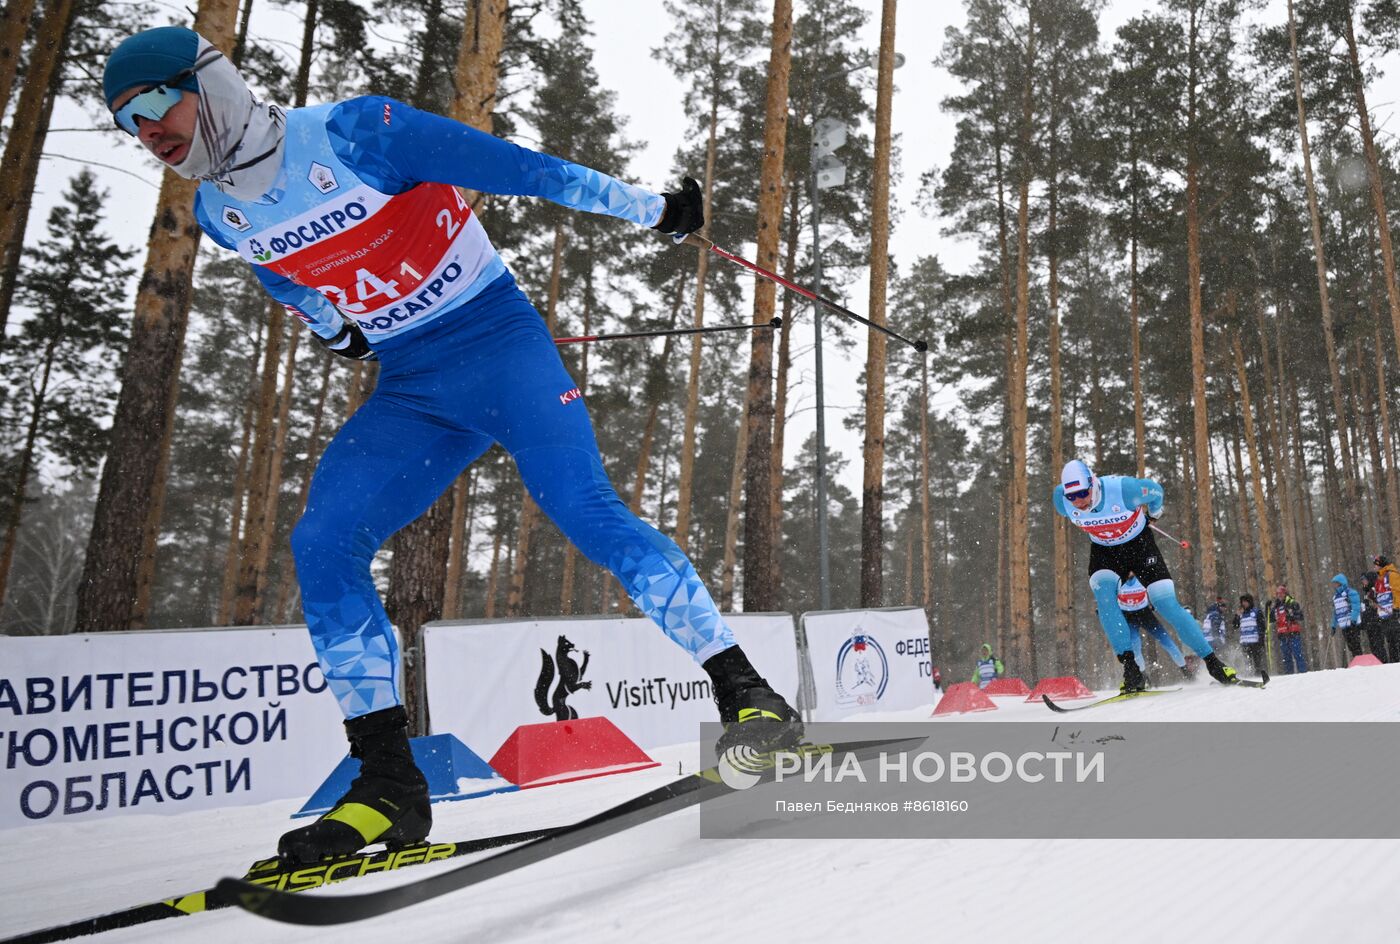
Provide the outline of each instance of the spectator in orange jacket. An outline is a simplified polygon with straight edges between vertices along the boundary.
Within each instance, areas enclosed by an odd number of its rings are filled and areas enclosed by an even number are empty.
[[[1376,567],[1377,578],[1373,586],[1377,607],[1377,612],[1392,662],[1400,658],[1400,613],[1396,606],[1396,597],[1400,592],[1400,572],[1385,554],[1378,554],[1372,559]]]

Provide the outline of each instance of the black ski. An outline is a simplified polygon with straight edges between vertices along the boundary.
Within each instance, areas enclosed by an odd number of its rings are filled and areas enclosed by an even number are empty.
[[[276,858],[261,860],[248,869],[244,882],[290,894],[375,873],[400,869],[540,839],[551,834],[553,829],[539,829],[457,842],[427,843],[394,850],[367,852],[302,867],[286,867]],[[43,944],[133,926],[167,918],[182,917],[232,906],[235,901],[220,896],[216,889],[204,889],[183,895],[4,939],[0,944]]]
[[[381,915],[497,877],[581,846],[731,792],[715,766],[671,782],[540,839],[416,881],[361,895],[308,896],[289,893],[231,877],[218,882],[216,893],[248,911],[276,920],[303,925],[328,925],[346,923]],[[861,757],[898,745],[913,747],[923,742],[922,736],[818,745],[801,745],[804,753],[852,753]],[[749,773],[759,773],[760,781],[772,781],[773,755],[756,755],[757,767],[745,766]]]

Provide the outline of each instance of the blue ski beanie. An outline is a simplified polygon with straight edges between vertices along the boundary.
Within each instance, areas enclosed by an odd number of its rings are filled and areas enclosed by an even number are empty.
[[[103,76],[104,94],[109,110],[116,98],[124,91],[132,87],[159,84],[193,65],[197,57],[199,39],[198,34],[188,28],[170,26],[149,29],[128,37],[115,48],[107,60]],[[198,93],[199,89],[197,77],[192,74],[174,86],[180,89]]]

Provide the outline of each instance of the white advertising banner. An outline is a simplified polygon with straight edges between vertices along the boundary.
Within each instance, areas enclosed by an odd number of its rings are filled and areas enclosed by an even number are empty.
[[[126,813],[170,813],[309,795],[347,752],[340,708],[326,688],[305,627],[287,627],[104,633],[66,636],[0,637],[0,828],[50,821]]]
[[[929,628],[924,611],[919,607],[812,612],[802,614],[802,626],[805,632],[813,688],[810,721],[836,721],[857,716],[863,712],[883,712],[903,710],[932,704],[935,698],[929,642]]]
[[[425,671],[432,733],[452,733],[488,761],[518,726],[578,717],[605,716],[642,748],[698,740],[700,722],[718,720],[708,675],[649,619],[599,617],[431,624],[424,627]],[[725,614],[737,640],[760,673],[790,701],[795,700],[799,673],[792,617],[788,614]]]

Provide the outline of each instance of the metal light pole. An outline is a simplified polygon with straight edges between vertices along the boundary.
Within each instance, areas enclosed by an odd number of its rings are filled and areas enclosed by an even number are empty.
[[[811,156],[809,178],[813,245],[814,287],[819,293],[822,289],[823,275],[820,230],[820,190],[842,186],[845,181],[846,165],[833,153],[847,141],[847,125],[838,119],[816,117],[816,101],[814,92]],[[822,305],[813,303],[816,404],[816,504],[819,551],[819,587],[820,609],[830,609],[830,576],[827,493],[822,321]],[[819,81],[826,81],[873,65],[876,60],[872,59],[837,73],[822,77]],[[899,69],[905,62],[905,56],[896,53],[894,67]]]

